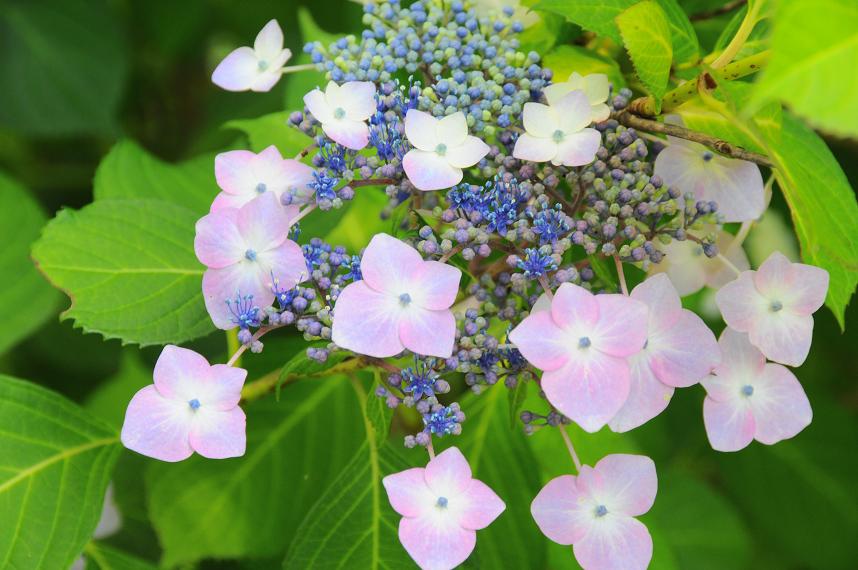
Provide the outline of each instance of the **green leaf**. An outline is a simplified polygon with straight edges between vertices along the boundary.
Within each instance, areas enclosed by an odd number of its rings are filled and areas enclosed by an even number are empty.
[[[633,63],[638,76],[656,102],[656,111],[660,110],[661,100],[667,89],[673,55],[670,31],[666,16],[662,8],[653,1],[648,0],[634,5],[616,17],[616,22],[622,36],[624,44]]]
[[[0,520],[2,524],[0,535],[0,568],[68,568],[90,538],[98,522],[106,489],[114,463],[120,451],[117,433],[106,424],[90,416],[74,404],[57,394],[36,385],[6,376],[0,376],[0,457],[4,458],[0,472]]]
[[[527,399],[530,382],[519,378],[514,389],[509,391],[509,412],[510,428],[515,429],[519,427],[519,412]]]
[[[197,216],[185,208],[154,200],[102,200],[77,211],[64,209],[45,228],[41,237],[33,247],[33,256],[40,268],[56,286],[64,290],[72,299],[71,307],[62,314],[87,332],[97,332],[108,338],[119,338],[128,343],[137,343],[141,345],[179,343],[208,334],[214,328],[206,311],[200,289],[203,270],[193,251],[194,227]]]
[[[4,2],[0,15],[0,35],[3,39],[3,48],[0,52],[0,90],[3,94],[3,103],[0,107],[0,124],[25,135],[60,136],[84,134],[113,135],[117,129],[116,116],[128,70],[126,45],[112,5],[104,0],[69,0],[61,2]]]
[[[339,476],[319,499],[295,533],[296,537],[283,563],[284,569],[323,568],[366,568],[370,569],[411,567],[410,558],[399,542],[397,535],[398,515],[389,504],[381,480],[386,475],[404,470],[410,466],[379,438],[377,409],[373,401],[381,401],[376,396],[367,394],[360,382],[353,378],[352,383],[363,411],[365,442]]]
[[[290,112],[286,111],[268,114],[254,119],[231,120],[225,124],[225,128],[240,130],[247,136],[250,143],[250,148],[255,152],[259,152],[274,144],[285,158],[291,158],[313,143],[313,140],[301,131],[287,123]]]
[[[607,36],[620,44],[622,39],[618,28],[615,22],[615,18],[626,9],[635,4],[636,0],[542,0],[535,5],[534,9],[554,13],[563,16],[568,20],[600,35]]]
[[[87,559],[87,570],[156,570],[157,566],[106,544],[99,542],[90,542],[86,547],[84,552]]]
[[[128,348],[123,350],[119,370],[115,375],[105,380],[88,396],[84,406],[87,411],[120,429],[123,423],[127,404],[138,390],[153,382],[152,369],[142,363],[139,355],[132,349]]]
[[[803,117],[820,129],[842,136],[858,136],[858,108],[853,104],[858,95],[858,85],[852,72],[858,59],[858,4],[852,0],[795,0],[782,3],[776,15],[771,41],[772,57],[756,87],[754,102],[758,104],[773,99],[783,101],[797,114]]]
[[[266,398],[247,406],[247,453],[241,458],[213,461],[196,456],[178,464],[152,462],[147,473],[150,515],[164,550],[163,565],[172,566],[207,558],[282,557],[302,519],[316,500],[338,476],[364,439],[361,413],[349,381],[340,376],[322,379],[296,382],[283,388],[281,402]]]
[[[387,406],[384,398],[375,396],[375,388],[382,385],[381,380],[381,373],[377,368],[374,372],[374,378],[371,395],[367,399],[365,407],[365,416],[368,422],[368,428],[371,433],[367,436],[374,441],[377,447],[382,447],[386,441],[389,434],[391,421],[393,416],[393,410]]]
[[[166,163],[151,154],[135,142],[127,139],[117,142],[99,165],[94,179],[94,196],[96,200],[121,199],[156,199],[182,206],[201,217],[206,214],[219,190],[214,177],[214,154],[206,154],[178,164]]]
[[[388,230],[386,221],[381,219],[379,214],[387,204],[389,200],[383,189],[376,187],[363,187],[356,189],[355,198],[344,206],[345,213],[333,229],[327,235],[325,239],[328,243],[345,246],[349,251],[356,253],[367,245],[374,235]]]
[[[57,310],[59,298],[57,293],[38,272],[29,256],[30,245],[38,236],[47,219],[40,206],[25,190],[13,180],[0,173],[0,243],[4,244],[0,256],[0,274],[7,277],[0,293],[0,312],[3,316],[3,326],[0,330],[0,353],[2,353],[35,330]]]
[[[353,356],[351,353],[344,351],[333,352],[324,362],[320,362],[307,356],[306,350],[300,350],[296,354],[289,359],[282,367],[277,379],[278,395],[279,400],[279,389],[287,381],[306,377],[319,376]]]
[[[580,46],[570,45],[562,45],[557,47],[543,57],[543,65],[553,71],[555,81],[563,81],[573,72],[577,72],[582,75],[601,73],[607,75],[613,86],[615,91],[627,85],[618,64],[614,60]]]
[[[700,55],[700,49],[696,33],[688,17],[685,12],[676,0],[656,0],[666,15],[671,34],[671,41],[675,63],[679,65],[696,63]]]

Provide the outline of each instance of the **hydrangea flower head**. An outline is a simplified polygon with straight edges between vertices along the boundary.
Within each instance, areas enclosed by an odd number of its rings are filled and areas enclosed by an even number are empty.
[[[246,444],[245,414],[238,405],[247,371],[221,364],[209,365],[207,360],[196,352],[168,344],[159,357],[154,370],[154,383],[139,390],[129,403],[121,433],[121,440],[125,447],[147,456],[170,462],[182,461],[196,452],[205,457],[216,459],[243,456]]]
[[[748,333],[751,344],[757,347],[768,359],[791,366],[800,366],[808,355],[812,339],[813,323],[812,314],[822,306],[827,292],[829,280],[828,272],[818,267],[799,263],[791,263],[781,252],[773,252],[756,271],[743,271],[736,280],[722,287],[716,295],[716,302],[727,325],[738,331]]]
[[[259,195],[269,190],[279,199],[284,193],[293,192],[300,200],[293,200],[292,205],[287,206],[287,216],[292,217],[298,213],[298,201],[306,202],[312,193],[309,187],[313,180],[313,168],[294,159],[284,159],[276,147],[271,145],[258,154],[245,150],[230,151],[218,154],[215,159],[215,175],[218,185],[222,191],[215,199],[211,208],[212,212],[227,208],[240,208]]]
[[[476,531],[488,527],[505,509],[505,504],[485,483],[473,478],[470,466],[458,448],[451,447],[431,459],[425,468],[413,468],[386,476],[382,481],[393,509],[402,516],[399,527],[399,538],[408,553],[422,570],[449,570],[464,562],[474,549],[476,542]]]
[[[601,143],[601,135],[595,129],[587,128],[591,121],[591,106],[584,92],[579,89],[563,95],[551,105],[530,102],[525,103],[522,117],[526,132],[520,135],[515,144],[513,154],[515,158],[537,162],[551,161],[553,165],[580,166],[592,163]]]
[[[720,352],[714,334],[696,314],[682,307],[679,295],[666,276],[662,274],[647,279],[632,290],[631,297],[648,305],[647,339],[642,350],[630,357],[631,387],[628,399],[618,413],[609,423],[612,430],[622,432],[638,427],[656,416],[666,408],[676,388],[691,386],[707,376],[720,361]]]
[[[207,309],[217,328],[230,329],[240,324],[237,320],[242,316],[235,312],[232,301],[236,299],[263,308],[272,304],[274,300],[272,285],[275,281],[288,290],[307,278],[307,268],[300,246],[288,239],[289,220],[286,212],[272,192],[265,192],[238,209],[229,208],[210,213],[197,222],[194,246],[197,257],[208,268],[203,277],[203,292]]]
[[[330,139],[344,147],[354,150],[364,149],[369,141],[370,133],[367,121],[376,111],[376,88],[373,82],[350,81],[340,85],[333,81],[329,81],[324,92],[317,88],[304,96],[304,102],[315,119],[321,123],[323,131]]]
[[[391,357],[407,349],[417,354],[447,358],[451,356],[455,337],[455,319],[450,309],[457,295],[461,271],[455,267],[435,261],[425,261],[414,248],[387,234],[376,234],[363,254],[360,266],[363,279],[349,284],[340,293],[335,305],[331,339],[341,347],[360,354],[377,357]]]
[[[277,21],[272,19],[262,29],[256,37],[253,48],[247,47],[240,47],[231,52],[215,69],[212,76],[213,83],[226,90],[233,91],[244,91],[267,92],[278,82],[282,74],[282,68],[292,55],[290,50],[283,47],[284,41],[283,33]]]
[[[569,92],[580,90],[587,96],[591,109],[591,122],[599,122],[607,120],[610,115],[610,110],[606,102],[610,93],[610,84],[606,74],[590,74],[583,76],[574,71],[565,82],[555,83],[544,88],[543,92],[549,105],[553,105]]]
[[[628,358],[642,349],[647,337],[647,306],[639,300],[616,294],[594,295],[582,287],[569,283],[563,283],[552,298],[549,310],[539,310],[538,306],[509,334],[509,338],[528,361],[543,372],[541,385],[550,403],[588,432],[595,432],[605,425],[622,407],[630,392],[631,374]]]
[[[712,447],[720,451],[736,451],[744,448],[754,439],[768,445],[793,437],[811,423],[812,411],[808,400],[799,382],[787,368],[779,364],[767,363],[762,353],[751,344],[746,334],[727,328],[718,340],[724,358],[712,375],[702,381],[707,393],[703,408],[705,429]]]
[[[410,182],[419,190],[428,191],[450,188],[463,180],[463,168],[471,167],[481,160],[490,150],[489,146],[479,138],[468,134],[468,128],[465,116],[462,112],[457,112],[440,119],[417,109],[409,109],[405,118],[405,131],[407,139],[414,148],[403,156],[403,167]]]
[[[622,569],[627,570],[646,569],[652,556],[652,539],[646,526],[634,518],[648,512],[653,505],[657,490],[657,477],[654,463],[650,458],[638,455],[612,454],[601,459],[594,467],[582,466],[577,476],[563,475],[549,481],[532,502],[531,512],[539,528],[549,539],[562,545],[572,545],[575,558],[584,570]]]

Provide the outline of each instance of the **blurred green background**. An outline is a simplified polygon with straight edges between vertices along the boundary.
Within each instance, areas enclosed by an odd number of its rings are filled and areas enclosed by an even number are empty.
[[[40,204],[46,220],[63,207],[79,208],[92,201],[92,181],[99,162],[117,141],[130,138],[164,161],[175,162],[247,143],[239,132],[222,126],[228,121],[282,111],[311,85],[288,76],[268,94],[227,93],[211,85],[210,74],[216,63],[234,47],[248,44],[268,19],[277,17],[296,58],[301,52],[302,34],[317,36],[312,20],[332,34],[359,30],[361,6],[345,0],[280,1],[170,0],[0,0],[0,177],[0,184],[21,186]],[[708,447],[701,416],[702,388],[680,390],[666,413],[628,436],[576,434],[585,460],[594,461],[611,449],[639,449],[656,459],[662,484],[654,510],[656,554],[662,568],[858,568],[858,425],[855,412],[858,407],[858,310],[854,301],[847,312],[847,332],[842,335],[827,308],[817,313],[813,348],[807,362],[796,371],[814,408],[814,423],[794,440],[769,448],[756,443],[738,454],[718,454]],[[0,371],[51,387],[117,424],[127,401],[136,388],[148,382],[150,366],[160,349],[138,349],[82,333],[57,317],[70,301],[38,283],[27,287],[44,307],[44,320],[20,322],[13,313],[2,315],[6,326],[28,331],[27,337],[8,347],[1,339]],[[139,457],[125,454],[116,477],[127,476],[123,503],[126,525],[111,541],[144,559],[155,561],[162,555],[142,500],[142,479],[131,474],[144,463]],[[796,251],[783,198],[776,194],[772,212],[747,243],[755,265],[774,247]],[[264,355],[248,360],[252,376],[268,372],[302,347],[299,338],[285,336],[268,342]],[[855,188],[858,183],[858,147],[855,142],[827,139]],[[732,14],[698,24],[701,43],[711,45]],[[213,360],[227,352],[223,334],[214,334],[194,345]],[[553,457],[542,465],[543,478],[563,471],[565,458]],[[545,442],[547,434],[537,433],[533,444],[546,455],[557,454],[557,442]],[[571,558],[565,548],[551,550],[551,567]],[[10,269],[1,282],[16,283],[20,272]],[[5,227],[0,234],[20,241],[13,227]],[[14,269],[27,262],[22,257],[1,266]],[[691,300],[705,310],[707,297]],[[15,201],[4,201],[2,207],[17,208]],[[567,25],[566,36],[573,37],[577,30]],[[211,562],[209,566],[242,565]]]

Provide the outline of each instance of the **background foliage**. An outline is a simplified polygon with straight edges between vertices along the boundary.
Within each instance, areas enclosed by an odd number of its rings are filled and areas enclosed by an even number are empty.
[[[301,339],[283,334],[267,340],[264,354],[245,359],[251,379],[276,378],[285,364],[281,397],[259,400],[249,408],[248,455],[219,463],[196,458],[173,466],[148,460],[122,449],[116,438],[125,407],[133,392],[151,381],[151,366],[160,349],[140,347],[185,341],[214,361],[225,361],[227,344],[207,318],[199,291],[200,266],[192,253],[193,227],[216,191],[212,163],[215,152],[240,146],[258,150],[274,142],[286,156],[307,145],[306,138],[282,127],[286,114],[320,78],[312,73],[289,76],[267,95],[220,92],[209,81],[210,70],[232,47],[247,44],[266,20],[277,17],[295,54],[304,42],[356,30],[361,7],[341,0],[229,2],[225,0],[0,0],[0,235],[2,239],[0,316],[0,567],[65,567],[84,546],[93,568],[152,568],[157,565],[210,568],[409,567],[408,559],[394,538],[396,520],[378,483],[380,475],[425,461],[425,454],[399,445],[408,417],[391,418],[372,393],[374,379],[367,372],[351,379],[306,363]],[[686,124],[769,154],[781,168],[772,208],[746,243],[753,262],[759,263],[775,248],[797,258],[799,248],[791,231],[815,248],[804,255],[841,273],[829,304],[849,326],[843,334],[832,311],[817,313],[813,350],[797,373],[814,407],[813,424],[793,440],[769,448],[756,443],[737,455],[711,451],[701,423],[702,388],[679,391],[665,414],[629,435],[572,433],[585,463],[617,451],[646,453],[655,459],[661,478],[656,506],[644,518],[656,541],[652,568],[850,568],[858,562],[858,456],[855,302],[842,313],[855,282],[855,225],[850,194],[858,179],[858,146],[842,136],[857,136],[854,83],[836,79],[856,62],[858,10],[849,2],[796,0],[772,26],[767,19],[754,27],[742,53],[750,56],[770,39],[774,55],[756,90],[713,94],[730,111],[753,114],[756,128],[744,133],[722,117],[691,107],[682,114]],[[696,17],[725,3],[711,0],[541,0],[542,17],[525,36],[561,78],[573,70],[607,73],[616,84],[659,96],[703,54],[726,47],[748,8],[739,7],[706,19]],[[529,515],[529,502],[545,481],[572,468],[558,435],[546,430],[526,438],[512,419],[516,406],[536,394],[508,395],[503,385],[461,402],[469,418],[458,441],[476,473],[505,499],[509,510],[481,536],[468,567],[575,568],[568,550],[543,539]],[[376,232],[392,228],[375,217],[385,198],[361,192],[345,209],[306,219],[305,232],[358,250]],[[124,524],[119,534],[90,542],[107,481],[112,480]],[[771,114],[777,99],[827,135],[823,143],[792,115]],[[73,293],[73,302],[49,285],[30,260],[31,248],[41,270],[55,285]],[[705,314],[712,298],[703,293],[688,300]],[[767,15],[770,2],[751,2],[749,8]],[[846,172],[845,178],[827,153],[826,143]],[[584,48],[586,30],[602,37]]]

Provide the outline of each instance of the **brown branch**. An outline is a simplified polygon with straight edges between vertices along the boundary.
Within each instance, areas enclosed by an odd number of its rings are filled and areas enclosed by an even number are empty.
[[[365,186],[378,185],[389,185],[398,183],[396,180],[388,178],[381,178],[379,179],[371,179],[357,180],[351,182],[347,185],[354,188]]]
[[[692,21],[697,21],[710,19],[730,12],[746,4],[748,0],[732,0],[717,8],[700,12],[693,14],[688,18]]]
[[[637,116],[627,111],[623,111],[614,115],[615,119],[623,125],[643,131],[667,135],[702,144],[726,156],[751,162],[771,168],[775,165],[767,156],[750,151],[718,138],[675,125],[667,124]]]

